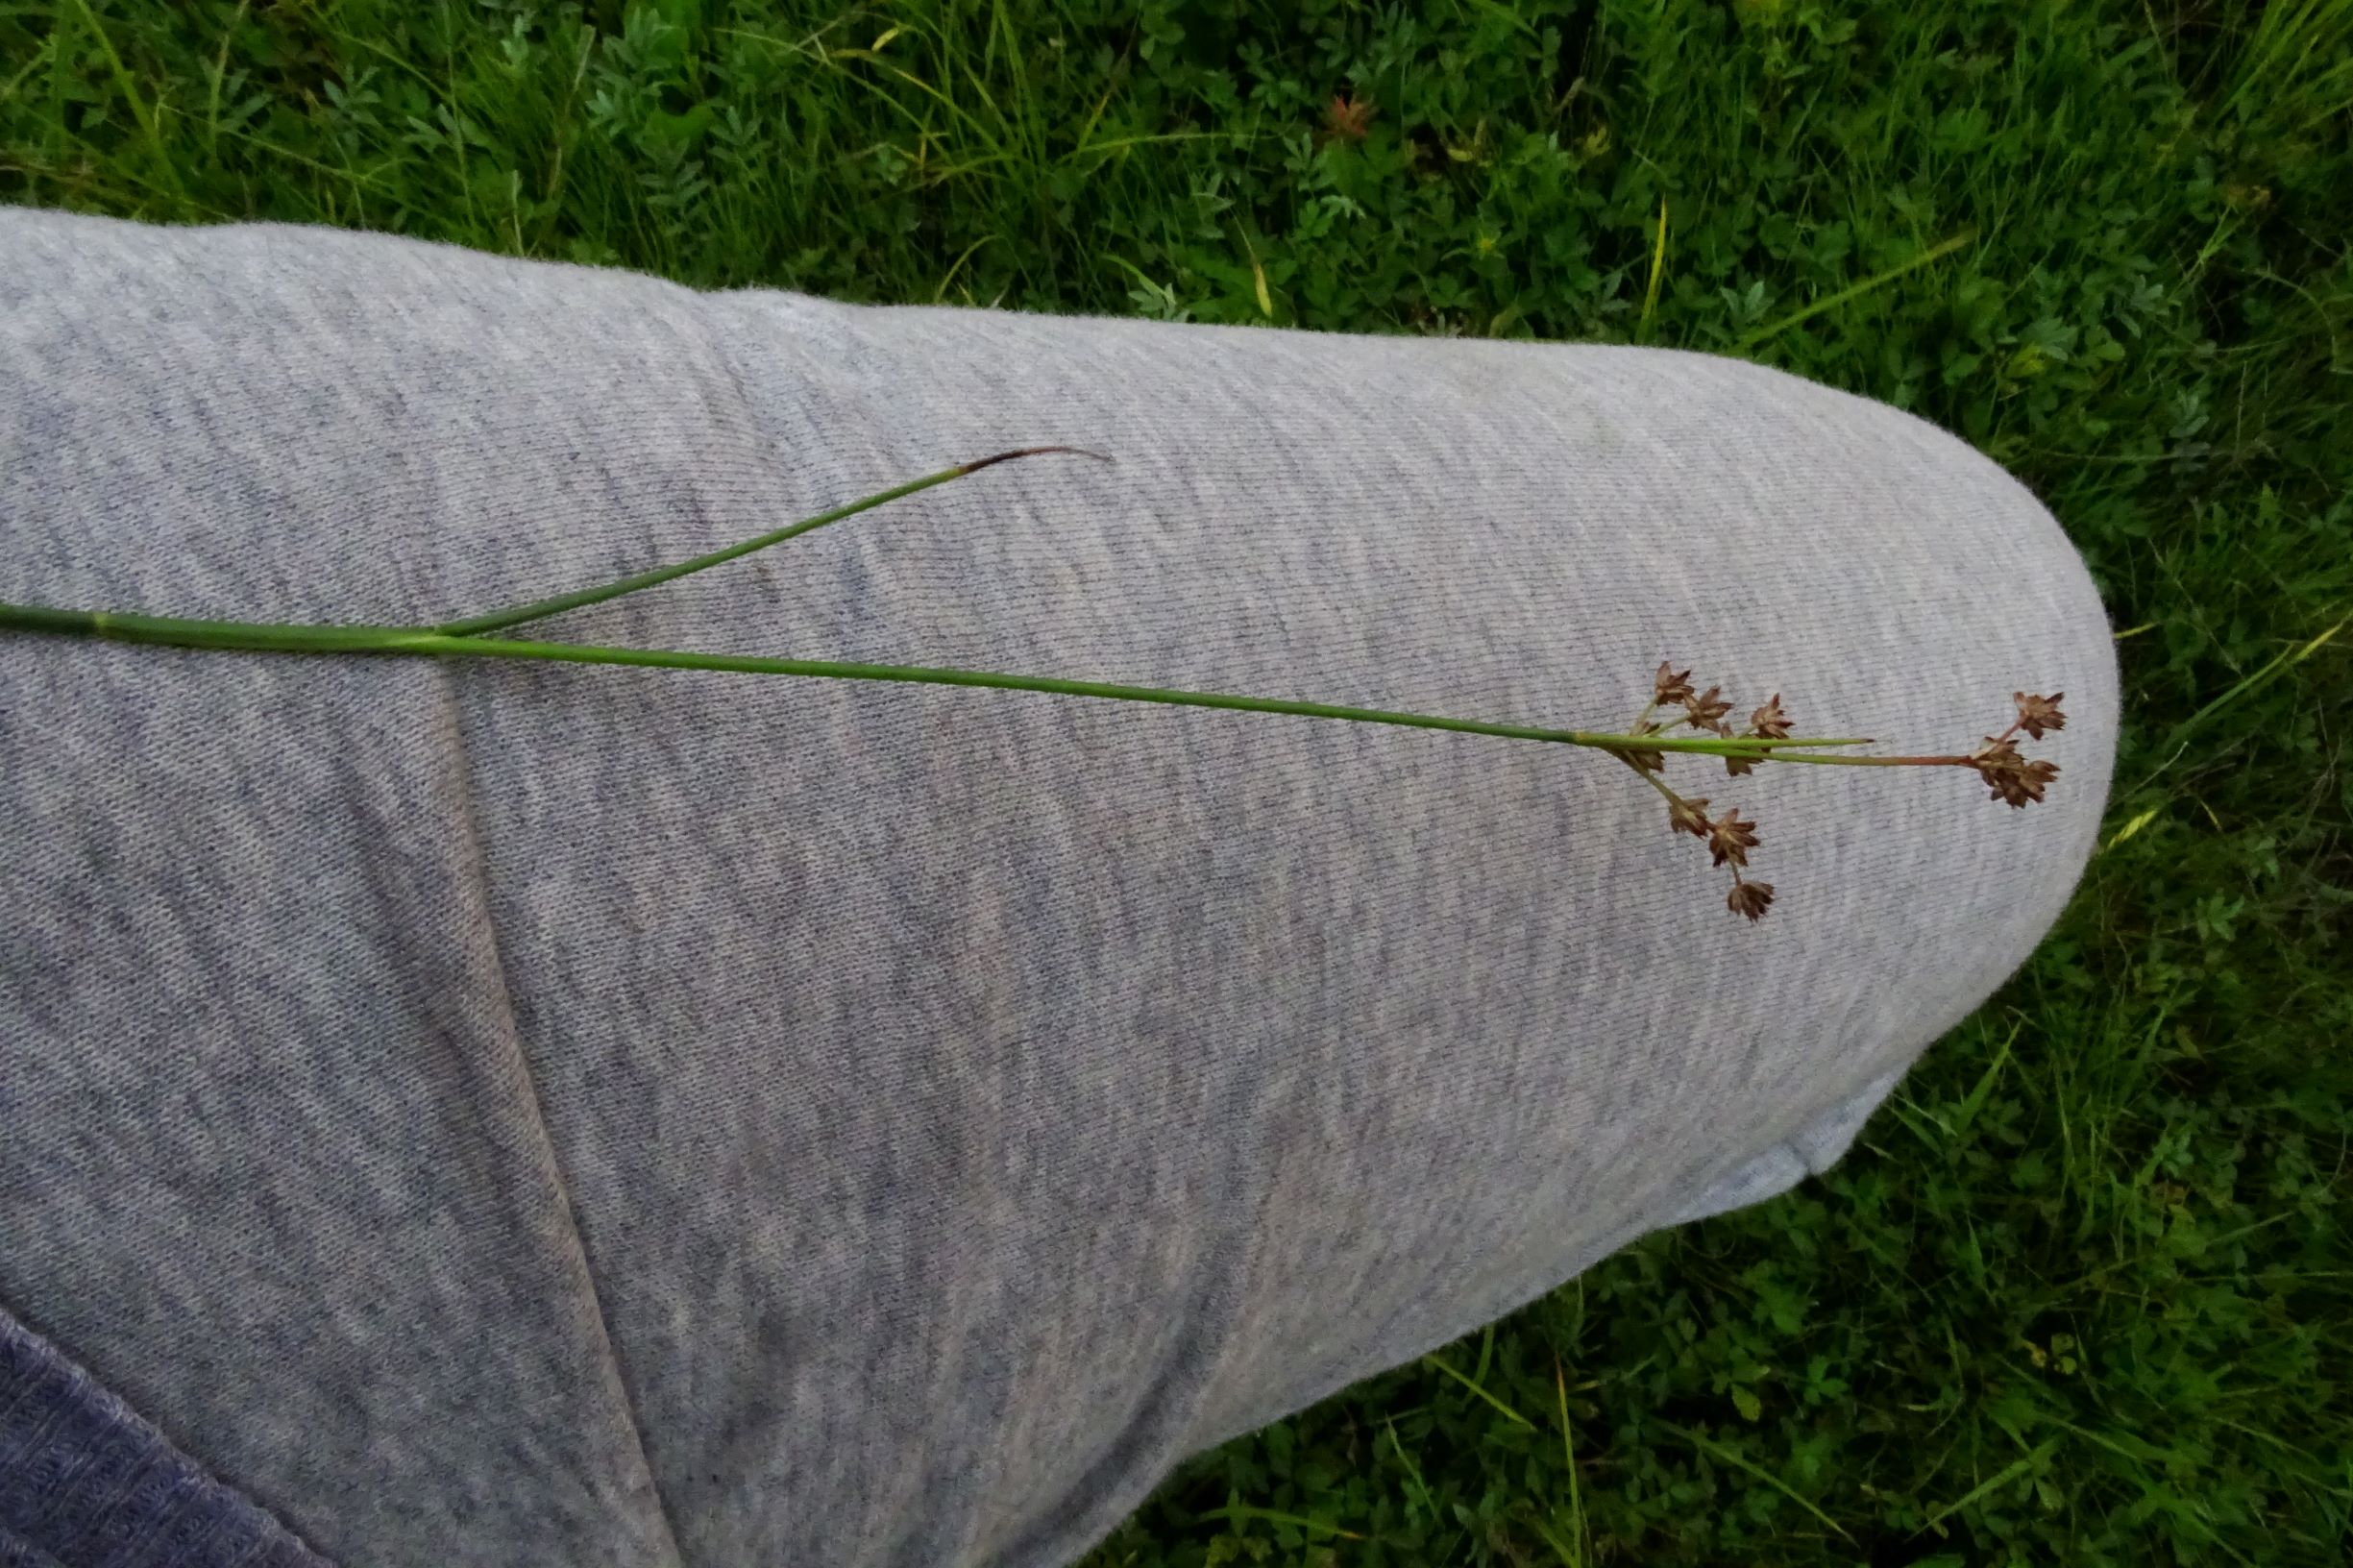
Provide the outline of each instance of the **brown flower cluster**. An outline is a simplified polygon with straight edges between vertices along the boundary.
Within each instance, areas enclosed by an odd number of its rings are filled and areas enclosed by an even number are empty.
[[[2012,742],[1988,738],[1988,744],[1971,756],[1971,764],[1991,788],[1991,797],[2021,808],[2031,802],[2043,801],[2047,786],[2055,778],[2059,768],[2047,760],[2023,758]]]
[[[2045,697],[2019,692],[2013,694],[2018,717],[2000,736],[1985,737],[1985,744],[1966,759],[1991,789],[1991,797],[2018,808],[2044,800],[2046,788],[2056,778],[2059,768],[2047,760],[2024,758],[2010,737],[2022,729],[2032,739],[2040,740],[2047,732],[2065,729],[2066,718],[2058,704],[2064,693]]]
[[[1961,766],[1974,770],[1998,798],[2017,808],[2041,800],[2059,771],[2054,763],[2022,755],[2012,738],[2021,731],[2036,741],[2066,726],[2060,693],[2046,697],[2014,692],[2017,718],[2007,729],[1966,756],[1870,757],[1817,752],[1777,758],[1767,747],[1722,757],[1728,776],[1741,777],[1768,760],[1807,761],[1856,766]],[[1714,867],[1733,869],[1728,909],[1754,922],[1774,902],[1773,885],[1743,876],[1758,839],[1757,824],[1733,808],[1719,818],[1710,817],[1708,798],[1682,796],[1664,782],[1665,750],[1622,744],[1614,752],[1667,799],[1670,831],[1694,837],[1708,845]],[[1653,698],[1626,732],[1626,738],[1655,736],[1683,725],[1727,740],[1787,741],[1793,724],[1777,694],[1752,712],[1747,727],[1735,734],[1726,721],[1733,706],[1717,686],[1696,690],[1689,670],[1676,671],[1670,661],[1661,663],[1654,674]],[[1662,708],[1681,708],[1681,718],[1664,723],[1653,717]]]
[[[1710,819],[1706,797],[1682,797],[1663,783],[1664,751],[1632,747],[1617,753],[1666,796],[1671,831],[1689,834],[1707,845],[1715,867],[1733,867],[1733,885],[1727,907],[1752,920],[1759,919],[1773,902],[1773,885],[1746,878],[1741,873],[1748,864],[1748,852],[1759,844],[1755,821],[1743,820],[1735,807],[1719,819]],[[1670,662],[1662,662],[1654,675],[1654,697],[1629,731],[1635,736],[1657,734],[1683,724],[1726,739],[1736,738],[1725,719],[1733,706],[1714,685],[1700,693],[1692,684],[1689,671],[1675,672]],[[1765,705],[1755,710],[1743,736],[1780,739],[1789,735],[1789,722],[1777,695]],[[1728,774],[1736,777],[1752,770],[1753,758],[1725,757]],[[1666,724],[1651,716],[1664,706],[1681,707],[1682,718]]]
[[[1750,726],[1742,732],[1742,738],[1784,739],[1789,737],[1791,726],[1787,716],[1780,707],[1779,697],[1777,693],[1764,705],[1752,711]],[[1753,771],[1756,759],[1745,757],[1728,757],[1724,759],[1728,776],[1742,776]]]

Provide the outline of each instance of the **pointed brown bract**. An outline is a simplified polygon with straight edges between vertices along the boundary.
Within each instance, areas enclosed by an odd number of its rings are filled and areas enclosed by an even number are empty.
[[[1678,833],[1687,832],[1703,841],[1708,837],[1709,825],[1704,810],[1708,803],[1706,797],[1687,798],[1677,797],[1670,802],[1669,810],[1671,830]]]
[[[1758,845],[1755,822],[1741,821],[1738,807],[1728,809],[1723,820],[1708,823],[1707,841],[1716,866],[1722,866],[1728,861],[1736,867],[1746,867],[1748,850]]]
[[[1753,922],[1759,919],[1773,902],[1774,891],[1772,884],[1740,879],[1736,876],[1735,883],[1727,900],[1728,909]]]
[[[1688,720],[1696,727],[1709,729],[1720,735],[1728,736],[1730,732],[1722,722],[1723,716],[1730,711],[1731,703],[1719,698],[1720,687],[1711,686],[1705,693],[1684,700]]]
[[[2064,729],[2066,722],[2064,712],[2057,706],[2065,693],[2055,693],[2048,697],[2022,693],[2013,693],[2018,714],[2018,726],[2024,729],[2032,739],[2042,739],[2047,732]]]
[[[1723,758],[1728,776],[1737,777],[1746,775],[1753,772],[1757,760],[1752,757],[1727,756]]]
[[[1690,683],[1688,670],[1679,673],[1673,672],[1669,661],[1661,661],[1654,677],[1654,701],[1661,705],[1678,705],[1688,701],[1694,695],[1694,689]]]

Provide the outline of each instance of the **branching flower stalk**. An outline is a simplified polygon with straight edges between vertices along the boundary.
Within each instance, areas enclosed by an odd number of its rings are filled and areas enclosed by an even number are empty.
[[[1779,747],[1830,743],[1789,741],[1790,723],[1777,693],[1752,713],[1749,726],[1734,737],[1724,718],[1731,709],[1715,686],[1695,694],[1688,670],[1678,672],[1664,660],[1654,673],[1653,696],[1629,729],[1644,743],[1615,754],[1667,800],[1670,832],[1689,834],[1708,845],[1714,866],[1733,868],[1727,907],[1753,921],[1761,918],[1774,901],[1773,884],[1743,877],[1749,850],[1758,845],[1756,823],[1741,820],[1737,807],[1716,821],[1706,815],[1707,797],[1684,797],[1663,782],[1664,751],[1675,744],[1661,736],[1680,725],[1775,748],[1760,755],[1724,753],[1728,776],[1743,776],[1765,761],[1877,767],[1965,767],[1973,770],[1992,791],[1992,797],[2019,808],[2041,800],[2059,771],[2055,763],[2022,756],[2012,738],[2022,730],[2034,740],[2066,727],[2060,693],[2048,697],[2014,692],[2015,720],[1970,753],[1939,756],[1822,756]],[[1652,719],[1661,706],[1681,706],[1683,718],[1662,725]]]
[[[1716,866],[1733,868],[1728,907],[1754,921],[1772,905],[1773,885],[1742,876],[1758,832],[1735,808],[1710,819],[1707,798],[1685,798],[1663,778],[1667,754],[1717,757],[1735,778],[1767,762],[1866,767],[1968,767],[1992,788],[1994,797],[2018,807],[2042,799],[2058,768],[2022,755],[2011,738],[2022,730],[2033,740],[2065,727],[2059,698],[2013,694],[2018,715],[2009,727],[1966,755],[1895,757],[1849,755],[1839,749],[1873,744],[1867,737],[1793,737],[1777,693],[1736,735],[1724,721],[1732,706],[1716,686],[1695,693],[1688,674],[1661,662],[1649,701],[1624,733],[1581,730],[1270,698],[1144,687],[1070,678],[935,668],[544,642],[491,634],[672,581],[1004,462],[1049,454],[1112,459],[1075,447],[1046,446],[1015,450],[934,473],[715,551],[596,586],[451,622],[420,625],[256,623],[0,603],[0,629],[210,650],[405,656],[471,656],[901,682],[1018,691],[1360,722],[1568,745],[1613,753],[1667,799],[1670,830],[1705,842]],[[1682,717],[1661,723],[1654,715],[1678,706]]]

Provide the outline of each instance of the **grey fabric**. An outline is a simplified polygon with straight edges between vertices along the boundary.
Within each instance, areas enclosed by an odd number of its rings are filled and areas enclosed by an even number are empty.
[[[1049,1564],[1114,1525],[1176,1460],[1507,1312],[1650,1229],[1769,1194],[1830,1160],[1913,1059],[2015,970],[2063,905],[2092,846],[2111,767],[2118,677],[2099,599],[2052,518],[1998,467],[1910,415],[1738,361],[1665,351],[1297,333],[689,292],[654,280],[301,227],[171,230],[19,210],[0,215],[0,600],[244,618],[420,621],[471,613],[709,549],[902,479],[1014,445],[1073,441],[1116,458],[1008,464],[710,574],[550,623],[549,637],[1055,674],[1606,728],[1632,718],[1661,657],[1826,730],[1956,750],[2004,723],[2011,692],[2066,690],[2071,726],[2034,749],[2066,769],[2046,806],[2010,811],[1967,772],[1782,768],[1734,781],[1684,758],[1668,774],[1762,822],[1755,870],[1781,897],[1754,927],[1725,910],[1727,879],[1630,772],[1590,752],[1455,735],[1028,695],[672,672],[215,654],[0,636],[0,1296],[196,1456],[345,1563]]]
[[[0,1568],[21,1563],[60,1568],[326,1568],[326,1564],[250,1500],[208,1475],[69,1360],[0,1311]]]

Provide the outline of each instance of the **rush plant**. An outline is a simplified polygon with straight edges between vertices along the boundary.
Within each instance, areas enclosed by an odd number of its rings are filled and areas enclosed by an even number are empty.
[[[204,649],[336,655],[495,657],[986,688],[1389,724],[1586,747],[1614,754],[1668,800],[1670,827],[1706,842],[1716,866],[1733,868],[1728,908],[1754,922],[1774,902],[1773,885],[1742,877],[1758,832],[1734,807],[1713,821],[1704,814],[1709,800],[1679,796],[1662,780],[1668,751],[1718,758],[1733,777],[1767,763],[1884,767],[1961,766],[1975,770],[1998,798],[2016,807],[2041,800],[2057,766],[2021,756],[2010,737],[2022,728],[2035,738],[2065,725],[2057,698],[2015,694],[2019,716],[2009,728],[1968,754],[1938,756],[1860,756],[1836,749],[1875,744],[1869,738],[1794,737],[1777,693],[1737,734],[1723,720],[1731,707],[1713,685],[1701,695],[1666,661],[1657,668],[1652,699],[1626,731],[1612,733],[1250,696],[1144,687],[1077,678],[936,668],[548,642],[499,635],[520,625],[674,581],[895,501],[1010,461],[1058,453],[1112,461],[1102,454],[1066,446],[1016,449],[933,473],[714,551],[600,584],[451,622],[417,625],[261,623],[0,603],[0,629]],[[1681,706],[1682,718],[1663,723],[1654,717],[1662,706]]]

